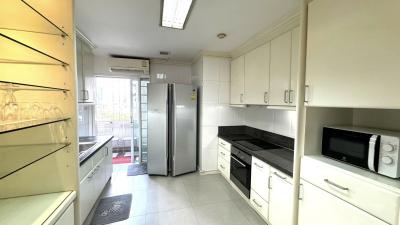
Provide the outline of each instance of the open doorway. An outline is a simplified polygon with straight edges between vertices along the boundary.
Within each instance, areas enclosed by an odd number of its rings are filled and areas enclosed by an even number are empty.
[[[106,77],[96,77],[96,96],[97,102],[95,110],[95,131],[98,136],[105,135],[113,135],[112,144],[114,170],[126,170],[130,164],[140,164],[147,161],[147,87],[148,79],[138,79]]]

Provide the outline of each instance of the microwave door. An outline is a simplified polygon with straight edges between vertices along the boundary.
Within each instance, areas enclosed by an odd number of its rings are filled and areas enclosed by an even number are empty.
[[[376,135],[372,135],[369,142],[368,155],[368,168],[372,171],[377,172],[379,156],[379,140],[380,136]]]

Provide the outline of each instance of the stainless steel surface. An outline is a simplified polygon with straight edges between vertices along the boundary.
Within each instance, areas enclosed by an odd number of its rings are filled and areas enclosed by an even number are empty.
[[[149,83],[148,86],[148,166],[148,174],[155,175],[168,175],[168,84],[163,84]]]
[[[84,137],[79,137],[79,146],[78,144],[79,150],[79,157],[80,163],[83,163],[86,158],[90,157],[90,155],[102,146],[107,142],[113,138],[113,136],[86,136]],[[108,153],[108,147],[106,147],[107,149],[107,155]]]
[[[232,159],[244,167],[246,167],[246,165],[242,163],[242,162],[237,159],[235,159],[237,158],[232,155],[231,158]]]
[[[177,84],[172,84],[172,99],[173,99],[171,107],[171,116],[173,123],[171,124],[172,134],[171,138],[173,143],[171,151],[172,159],[172,174],[173,176],[196,171],[196,136],[197,98],[197,92],[191,85]]]
[[[350,189],[345,187],[344,187],[333,182],[327,179],[324,179],[325,182],[332,186],[344,191],[348,191]]]

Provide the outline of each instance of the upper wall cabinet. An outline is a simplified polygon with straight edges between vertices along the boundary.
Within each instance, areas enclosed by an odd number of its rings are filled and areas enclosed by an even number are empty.
[[[86,44],[85,42],[78,38],[76,40],[76,44],[77,58],[76,56],[77,64],[77,75],[78,91],[77,89],[78,95],[78,102],[83,103],[93,103],[95,98],[95,87],[94,64],[94,56],[92,52],[91,47]]]
[[[236,59],[232,60],[231,65],[231,80],[230,103],[233,104],[245,104],[244,100],[244,91],[245,63],[244,56],[241,56]]]
[[[276,38],[271,41],[271,49],[270,82],[270,105],[276,105],[280,106],[285,105],[295,105],[295,97],[297,81],[298,64],[299,32],[299,28],[297,28],[292,31],[290,31]]]
[[[267,43],[253,50],[245,55],[245,83],[244,81],[245,89],[244,93],[245,99],[245,103],[247,104],[264,105],[268,103],[269,76],[270,47],[270,43]]]
[[[400,1],[386,0],[381,1],[369,0],[339,0],[335,1],[327,0],[314,0],[309,5],[308,22],[307,56],[306,79],[306,100],[310,106],[350,107],[371,108],[400,108],[399,94],[400,72],[399,64],[400,60],[400,27],[398,23],[400,19]]]

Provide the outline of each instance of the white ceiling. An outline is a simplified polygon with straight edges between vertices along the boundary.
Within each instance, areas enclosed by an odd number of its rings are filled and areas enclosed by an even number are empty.
[[[115,54],[155,58],[162,58],[158,51],[169,51],[172,59],[190,61],[200,50],[228,52],[239,46],[256,34],[272,26],[284,17],[294,13],[298,8],[300,0],[196,0],[185,30],[178,30],[159,27],[161,0],[75,0],[76,13],[76,23],[79,28],[97,46],[95,54]],[[222,31],[228,35],[225,39],[220,40],[215,36]]]

